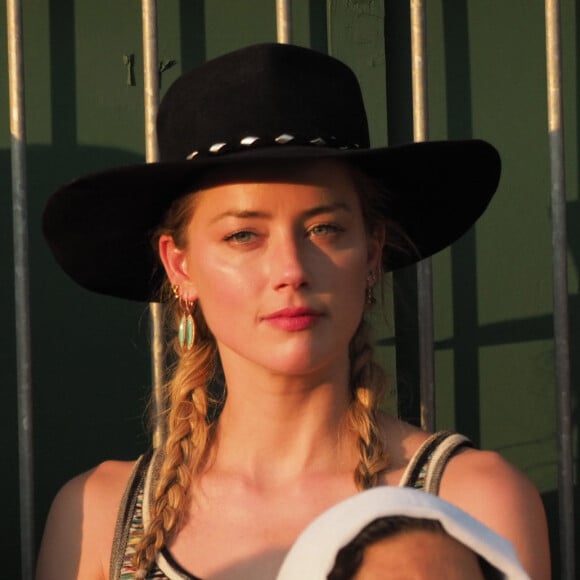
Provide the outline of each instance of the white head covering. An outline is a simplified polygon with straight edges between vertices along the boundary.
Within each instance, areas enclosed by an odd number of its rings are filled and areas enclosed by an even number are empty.
[[[511,543],[457,507],[433,495],[413,489],[383,486],[364,491],[337,504],[320,515],[302,532],[288,553],[277,576],[277,580],[325,580],[334,564],[337,552],[348,543],[368,524],[378,518],[389,516],[403,516],[438,520],[449,535],[485,559],[501,573],[506,580],[530,580],[518,560]]]

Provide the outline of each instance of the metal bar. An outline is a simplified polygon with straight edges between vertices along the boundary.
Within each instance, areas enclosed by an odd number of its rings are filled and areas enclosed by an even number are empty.
[[[433,294],[432,285],[432,268],[431,259],[427,258],[417,265],[418,302],[419,345],[420,372],[421,426],[426,430],[431,431],[435,430],[435,395],[434,334]],[[427,65],[426,54],[425,10],[423,0],[411,0],[410,5],[413,112],[414,141],[424,141],[428,139]]]
[[[142,0],[143,43],[144,65],[144,93],[146,162],[155,162],[159,160],[159,153],[156,135],[155,123],[159,102],[159,65],[157,39],[157,11],[156,0]],[[161,445],[165,437],[163,385],[164,381],[164,351],[163,344],[162,305],[158,303],[150,303],[151,358],[153,385],[153,411],[155,419],[155,425],[153,437],[153,443],[155,447]]]
[[[292,42],[292,25],[291,4],[291,0],[276,0],[276,13],[277,35],[277,42],[288,44]]]
[[[552,246],[553,256],[553,296],[555,351],[555,369],[557,396],[559,458],[558,480],[559,488],[559,503],[561,578],[571,580],[575,579],[573,467],[570,366],[568,315],[567,242],[563,119],[560,27],[560,9],[559,0],[545,0],[547,73],[548,119],[551,171]]]
[[[7,14],[11,155],[13,218],[14,267],[17,386],[19,464],[21,563],[21,577],[25,580],[33,580],[35,555],[34,540],[34,498],[32,385],[29,293],[28,236],[26,162],[26,142],[24,82],[22,8],[19,0],[7,0]]]

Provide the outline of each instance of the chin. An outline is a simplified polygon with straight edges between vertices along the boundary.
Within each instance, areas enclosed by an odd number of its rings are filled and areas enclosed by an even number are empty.
[[[337,369],[348,360],[348,350],[341,352],[340,356],[327,352],[313,352],[311,348],[303,352],[295,352],[268,358],[267,366],[276,374],[298,377],[304,377],[319,374],[335,375]]]

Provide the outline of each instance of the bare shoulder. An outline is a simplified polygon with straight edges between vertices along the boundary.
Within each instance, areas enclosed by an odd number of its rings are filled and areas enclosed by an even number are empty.
[[[511,541],[521,561],[533,580],[538,579],[545,580],[550,578],[550,564],[549,545],[545,513],[539,493],[527,477],[496,452],[467,449],[460,452],[450,460],[443,474],[440,490],[441,497],[463,509],[501,535]],[[386,452],[391,462],[391,471],[386,475],[385,484],[398,485],[404,469],[429,434],[405,422],[389,416],[381,416],[381,422]]]
[[[550,577],[550,560],[547,527],[544,509],[538,491],[526,476],[497,453],[489,451],[466,450],[452,459],[446,468],[441,483],[440,496],[463,509],[512,542],[521,560],[532,579],[546,579]]]
[[[447,466],[442,479],[440,493],[442,497],[471,510],[479,510],[483,513],[498,512],[497,517],[501,520],[506,507],[511,504],[515,509],[528,508],[523,511],[531,515],[535,514],[534,508],[540,500],[538,491],[528,478],[499,454],[491,451],[466,450],[452,459]],[[493,506],[484,505],[484,498],[493,498]]]
[[[430,434],[411,424],[386,414],[381,414],[379,417],[385,448],[385,452],[388,456],[391,467],[398,478],[402,470],[407,465],[418,449],[430,435]]]
[[[37,573],[37,580],[64,580],[82,578],[90,580],[108,578],[108,570],[111,547],[119,505],[135,462],[106,461],[93,469],[74,478],[64,485],[54,499],[46,523],[38,560]]]

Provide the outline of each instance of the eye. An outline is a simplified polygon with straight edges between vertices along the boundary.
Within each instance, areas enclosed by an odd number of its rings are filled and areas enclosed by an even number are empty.
[[[254,232],[247,230],[240,230],[228,235],[224,239],[224,241],[229,242],[235,244],[246,244],[254,240],[256,236]]]
[[[317,224],[308,229],[307,234],[312,237],[323,237],[332,235],[344,231],[344,228],[338,225],[329,223],[324,223],[322,224]]]

